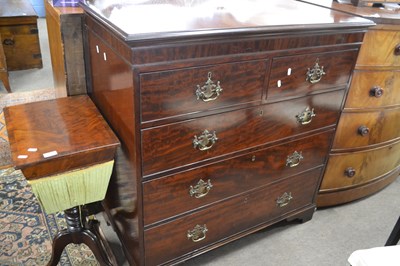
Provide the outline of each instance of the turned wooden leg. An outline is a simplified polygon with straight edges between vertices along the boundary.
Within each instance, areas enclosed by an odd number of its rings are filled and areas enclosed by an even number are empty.
[[[99,222],[95,220],[86,223],[84,217],[81,216],[78,206],[64,211],[67,224],[67,229],[60,231],[55,237],[53,241],[53,251],[52,256],[47,266],[57,266],[64,248],[70,243],[77,244],[86,244],[92,251],[100,265],[111,266],[116,266],[116,260],[110,249],[104,239],[99,230]]]

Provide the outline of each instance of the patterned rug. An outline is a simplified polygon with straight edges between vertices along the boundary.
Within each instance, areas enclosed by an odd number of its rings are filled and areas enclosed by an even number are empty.
[[[35,197],[32,193],[31,189],[26,180],[20,171],[16,171],[12,168],[0,170],[0,265],[5,266],[34,266],[46,265],[51,256],[51,241],[58,231],[66,228],[66,223],[62,212],[52,215],[48,215],[44,214],[40,205]],[[59,265],[99,265],[93,254],[86,245],[79,245],[69,244],[63,252]]]
[[[5,106],[15,105],[29,102],[53,99],[55,98],[54,89],[46,89],[27,92],[4,94],[0,94],[0,266],[37,266],[46,265],[51,256],[52,240],[56,233],[66,227],[66,223],[62,212],[52,215],[45,214],[42,209],[25,178],[20,171],[15,171],[11,166],[10,148],[8,143],[8,139],[3,110]],[[69,244],[63,252],[59,265],[73,266],[88,265],[99,265],[90,249],[85,244],[79,245]]]

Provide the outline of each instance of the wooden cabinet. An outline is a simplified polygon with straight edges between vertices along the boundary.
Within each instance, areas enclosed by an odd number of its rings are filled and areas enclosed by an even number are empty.
[[[243,22],[245,14],[228,0],[216,9],[212,1],[201,1],[191,6],[181,6],[177,1],[166,1],[162,7],[171,11],[157,14],[157,21],[164,21],[161,16],[169,14],[164,26],[152,28],[155,15],[151,11],[158,10],[160,1],[151,1],[146,5],[102,6],[100,2],[90,1],[83,6],[86,12],[85,34],[90,84],[90,95],[120,139],[123,147],[117,153],[116,164],[105,203],[105,209],[122,243],[129,263],[139,265],[174,264],[188,259],[282,220],[310,220],[315,209],[315,198],[347,89],[366,27],[371,26],[371,22],[302,3],[288,0],[266,6],[264,1],[250,1],[244,5],[255,14]],[[310,12],[324,13],[313,21],[305,14]],[[295,20],[282,20],[278,18],[289,17],[292,11],[298,14]],[[200,11],[210,7],[213,15],[204,17]],[[121,19],[126,11],[128,24]],[[138,15],[142,19],[140,24],[135,23]],[[191,17],[181,15],[187,12],[195,15]]]
[[[28,0],[12,0],[7,2],[7,7],[0,9],[0,33],[2,37],[3,47],[6,58],[8,70],[21,70],[33,68],[42,68],[42,61],[39,41],[37,21],[37,16],[33,8]]]
[[[395,180],[400,172],[400,155],[399,150],[400,138],[400,21],[397,11],[387,10],[369,7],[359,7],[331,2],[326,5],[330,8],[351,13],[375,20],[379,24],[370,28],[366,34],[360,51],[344,108],[340,118],[324,176],[321,185],[317,201],[317,206],[329,206],[349,202],[372,194],[378,191]]]
[[[57,98],[74,95],[86,94],[86,76],[84,63],[83,42],[82,30],[83,10],[79,7],[54,7],[51,0],[45,0],[46,20],[48,31],[48,36],[49,40],[54,84]]]

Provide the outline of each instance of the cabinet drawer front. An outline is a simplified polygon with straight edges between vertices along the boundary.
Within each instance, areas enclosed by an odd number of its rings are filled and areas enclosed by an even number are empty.
[[[346,86],[353,68],[357,55],[358,50],[349,50],[347,51],[330,52],[328,53],[303,55],[278,58],[274,58],[272,63],[271,74],[269,82],[267,100],[270,101],[281,99],[297,97],[307,95],[315,91],[327,89],[334,87]],[[317,67],[326,74],[321,76],[320,81],[316,82],[317,79],[312,79],[315,83],[311,83],[311,80],[307,81],[307,73]]]
[[[357,61],[357,65],[364,66],[400,66],[400,56],[396,55],[395,51],[396,47],[400,44],[400,31],[382,30],[378,30],[370,29],[365,35],[362,47],[361,47],[359,56]]]
[[[141,92],[142,122],[157,120],[179,115],[215,109],[228,106],[245,104],[250,102],[261,101],[262,92],[266,70],[266,61],[262,60],[258,61],[238,62],[234,63],[193,68],[141,74],[140,76]]]
[[[168,223],[145,230],[144,236],[145,242],[145,259],[146,265],[156,265],[217,242],[225,238],[244,231],[247,229],[278,218],[282,215],[289,212],[312,204],[321,171],[321,169],[316,169],[291,178],[286,179],[261,189],[246,193],[226,201],[217,204],[209,208],[204,209]],[[197,226],[195,225],[204,226],[208,229],[203,236],[202,230],[198,235],[199,239],[205,238],[196,242],[188,238],[189,231]],[[285,193],[293,197],[288,201],[283,200]],[[277,202],[281,202],[279,206]]]
[[[144,176],[209,159],[215,157],[261,145],[269,142],[307,132],[336,124],[344,92],[342,89],[334,92],[305,97],[287,102],[282,102],[220,114],[188,121],[149,129],[142,130],[142,144],[143,172]],[[310,117],[312,111],[315,115],[308,124],[303,124],[298,121],[299,116]]]
[[[17,35],[36,34],[37,36],[38,32],[38,26],[35,24],[26,24],[28,25],[12,26],[4,26],[0,27],[0,33],[2,36],[3,41],[4,39],[12,37],[13,35]]]
[[[400,71],[355,71],[352,80],[348,96],[346,101],[345,108],[371,108],[400,105]]]
[[[146,225],[195,209],[248,190],[257,188],[275,181],[280,178],[290,176],[324,164],[333,132],[328,132],[312,136],[242,156],[185,172],[147,182],[143,186],[144,224]]]
[[[334,149],[362,147],[381,143],[395,139],[400,137],[400,108],[395,108],[393,109],[388,109],[380,111],[357,113],[342,113],[338,126],[333,146]]]
[[[400,142],[385,146],[377,149],[361,152],[356,152],[345,154],[330,155],[323,181],[321,186],[321,190],[330,189],[342,189],[359,185],[367,182],[375,178],[377,178],[391,171],[400,165]]]

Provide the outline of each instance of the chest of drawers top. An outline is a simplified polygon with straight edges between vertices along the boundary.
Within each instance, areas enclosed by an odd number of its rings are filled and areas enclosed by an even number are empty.
[[[136,1],[108,4],[104,5],[104,1],[96,0],[92,1],[84,1],[83,9],[101,21],[117,35],[134,46],[143,42],[164,43],[170,39],[175,42],[179,40],[208,39],[213,38],[215,42],[215,36],[225,36],[229,38],[249,35],[269,33],[277,35],[283,35],[289,32],[341,29],[363,27],[372,25],[370,21],[362,18],[349,16],[343,13],[337,12],[293,0],[275,1],[249,0],[239,1],[185,0],[162,0]]]

